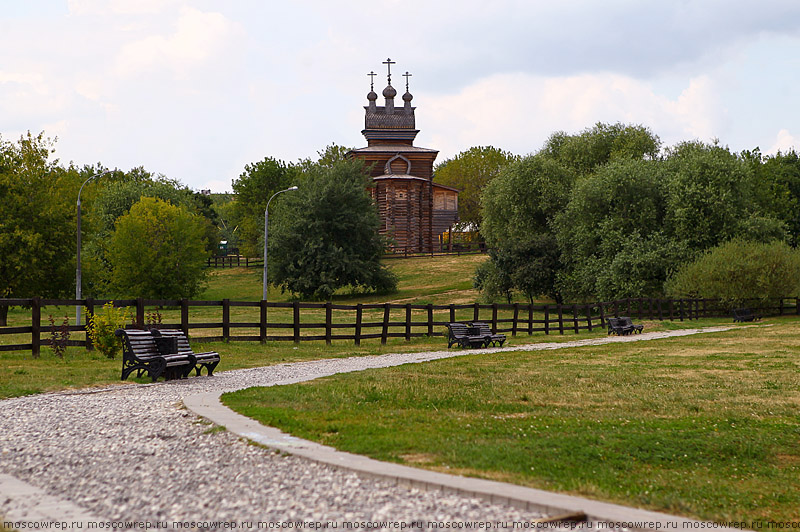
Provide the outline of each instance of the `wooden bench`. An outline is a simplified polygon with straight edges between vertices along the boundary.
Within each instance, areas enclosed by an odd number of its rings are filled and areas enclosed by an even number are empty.
[[[749,322],[762,319],[758,316],[757,316],[752,313],[751,309],[747,308],[733,309],[733,322]]]
[[[133,371],[137,371],[137,377],[141,377],[145,372],[155,381],[162,376],[167,380],[186,377],[194,367],[194,361],[189,355],[178,353],[164,353],[158,346],[154,337],[149,331],[134,329],[117,329],[114,334],[123,339],[123,356],[121,380],[126,380]]]
[[[643,329],[643,325],[639,324],[633,324],[631,317],[621,317],[618,319],[622,320],[623,327],[628,328],[633,330],[630,332],[641,333]]]
[[[608,330],[607,334],[627,335],[636,332],[641,333],[643,329],[643,325],[637,325],[633,323],[630,317],[619,317],[617,318],[611,317],[606,319]]]
[[[484,347],[489,344],[486,336],[478,334],[478,330],[463,323],[448,323],[449,332],[448,341],[448,349],[457,343],[462,348]]]
[[[486,323],[482,322],[472,322],[471,326],[476,329],[479,336],[483,336],[487,338],[486,347],[490,344],[493,346],[497,345],[501,347],[506,340],[506,336],[503,334],[498,334],[492,333],[490,326]]]
[[[196,376],[200,376],[202,368],[206,368],[207,374],[212,377],[214,370],[220,361],[220,355],[215,352],[194,353],[191,348],[188,339],[181,330],[174,330],[170,329],[160,330],[154,329],[150,331],[155,338],[171,339],[176,342],[178,354],[189,356],[193,361],[192,369],[196,370]]]

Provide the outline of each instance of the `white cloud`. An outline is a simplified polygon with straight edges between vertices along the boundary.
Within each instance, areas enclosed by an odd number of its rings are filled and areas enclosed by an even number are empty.
[[[780,151],[785,153],[792,150],[799,151],[800,149],[800,138],[793,135],[786,129],[781,129],[778,133],[774,144],[765,153],[773,155]]]
[[[124,45],[116,58],[115,71],[121,76],[133,77],[163,69],[172,71],[184,77],[188,70],[201,65],[211,58],[220,56],[227,48],[226,42],[234,32],[234,24],[220,13],[204,12],[191,8],[182,8],[173,33],[167,36],[161,35],[152,35]]]
[[[81,15],[89,15],[120,14],[124,15],[143,14],[150,14],[162,12],[167,8],[174,4],[178,3],[178,0],[68,0],[68,9],[70,14]]]
[[[417,114],[418,128],[435,131],[429,146],[441,149],[442,157],[448,157],[471,146],[488,144],[522,154],[537,151],[553,131],[577,132],[598,122],[614,123],[619,122],[646,125],[668,145],[689,138],[708,140],[717,135],[725,122],[725,111],[717,102],[711,80],[704,77],[694,78],[675,100],[658,94],[650,83],[620,75],[605,74],[550,78],[519,74],[491,76],[466,87],[458,93],[431,98],[419,103]]]

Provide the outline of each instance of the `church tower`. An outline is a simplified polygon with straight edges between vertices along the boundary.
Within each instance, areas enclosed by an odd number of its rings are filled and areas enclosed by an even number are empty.
[[[413,142],[419,131],[415,128],[415,108],[411,104],[413,97],[409,91],[409,72],[404,73],[406,90],[402,97],[403,106],[395,106],[396,89],[391,85],[391,66],[396,63],[387,58],[387,85],[382,92],[385,105],[377,106],[378,95],[374,91],[374,72],[370,72],[370,91],[367,95],[368,104],[365,108],[365,129],[361,131],[367,141],[367,147],[354,150],[349,155],[364,160],[367,166],[372,166],[371,176],[375,185],[372,193],[380,214],[381,224],[380,232],[388,237],[392,251],[414,253],[435,251],[440,244],[440,236],[458,221],[457,207],[458,193],[457,189],[433,183],[433,166],[438,150],[414,146]]]

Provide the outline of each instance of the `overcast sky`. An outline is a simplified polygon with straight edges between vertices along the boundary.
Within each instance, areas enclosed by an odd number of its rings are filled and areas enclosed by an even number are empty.
[[[0,0],[0,135],[9,141],[28,131],[58,138],[56,156],[62,161],[129,169],[136,166],[174,178],[197,190],[228,191],[245,164],[270,156],[289,161],[310,157],[330,143],[362,148],[368,73],[374,69],[376,93],[386,86],[386,57],[395,61],[392,81],[400,96],[404,91],[404,72],[409,71],[419,132],[416,145],[440,150],[438,162],[476,145],[491,145],[519,154],[535,153],[553,131],[579,132],[599,121],[647,125],[668,146],[684,140],[718,141],[736,151],[758,147],[768,153],[800,146],[800,1],[796,0],[601,0],[455,0],[349,1],[319,0]]]

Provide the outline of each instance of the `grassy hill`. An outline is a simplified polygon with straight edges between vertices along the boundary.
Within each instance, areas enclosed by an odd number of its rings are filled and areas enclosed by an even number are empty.
[[[418,304],[437,303],[471,303],[477,299],[478,293],[472,286],[472,280],[476,266],[489,259],[486,255],[419,257],[403,259],[386,259],[385,264],[399,277],[398,291],[391,294],[379,295],[341,290],[335,294],[334,301],[342,303],[358,302],[367,303],[413,303]],[[263,270],[258,268],[214,269],[210,274],[208,288],[195,299],[204,300],[217,300],[226,299],[245,301],[257,301],[261,299]],[[291,301],[291,294],[282,292],[277,288],[271,286],[267,297],[271,301]]]

